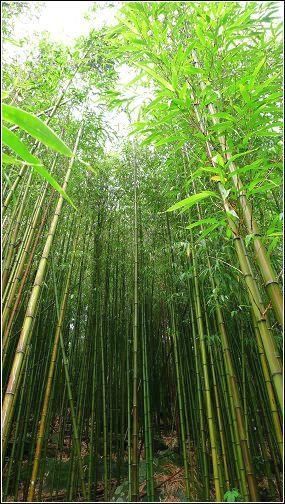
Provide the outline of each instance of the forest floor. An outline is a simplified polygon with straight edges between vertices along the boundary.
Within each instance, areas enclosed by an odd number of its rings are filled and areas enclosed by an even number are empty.
[[[176,432],[170,432],[154,439],[154,482],[156,501],[161,502],[185,502],[185,476],[182,459],[178,452],[178,440]],[[40,499],[36,496],[37,501],[46,502],[66,502],[68,482],[71,461],[70,452],[70,437],[65,437],[62,452],[57,452],[57,447],[52,438],[48,443],[44,470],[45,474],[43,480]],[[126,452],[119,480],[116,473],[117,462],[115,453],[112,457],[111,470],[111,477],[109,481],[110,502],[127,502],[128,492],[128,482],[127,475],[128,465]],[[203,479],[199,473],[196,450],[190,445],[189,467],[191,500],[195,502],[203,502],[204,489],[202,483]],[[280,502],[275,478],[270,481],[263,474],[257,479],[261,502]],[[146,466],[144,456],[144,447],[142,446],[140,451],[139,482],[140,501],[147,501]],[[28,467],[29,463],[27,458],[23,460],[21,475],[21,482],[19,486],[18,501],[22,502],[26,501]],[[98,481],[94,500],[98,502],[104,502],[103,462],[99,460],[98,469]],[[87,442],[82,442],[82,456],[84,468],[88,467],[88,446]],[[80,492],[72,497],[74,502],[83,502],[82,496]],[[14,502],[15,498],[11,495],[7,497],[7,502]],[[214,494],[212,490],[209,501],[214,501]]]

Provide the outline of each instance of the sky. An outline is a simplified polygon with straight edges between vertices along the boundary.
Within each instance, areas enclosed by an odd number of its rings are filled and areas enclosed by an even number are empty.
[[[82,0],[80,1],[61,1],[47,0],[39,18],[33,29],[39,33],[42,31],[47,30],[55,41],[62,42],[66,44],[72,44],[73,40],[77,37],[88,33],[89,29],[93,27],[100,28],[105,24],[110,25],[114,24],[116,20],[116,11],[119,9],[121,2],[117,1],[113,3],[113,7],[104,7],[104,2],[99,2],[100,6],[100,12],[93,14],[91,21],[83,18],[94,2]],[[17,23],[17,36],[22,37],[26,35],[27,23]],[[284,18],[283,9],[284,11],[284,2],[279,1],[279,11],[280,19]],[[33,28],[29,24],[29,31]]]
[[[116,2],[116,6],[112,8],[108,7],[104,8],[104,2],[100,2],[100,14],[93,14],[92,19],[89,20],[84,17],[94,2],[82,0],[80,1],[61,1],[47,0],[41,11],[39,18],[33,27],[28,20],[18,21],[16,25],[16,30],[15,35],[19,38],[24,37],[28,29],[29,35],[33,32],[40,33],[45,30],[49,32],[53,40],[59,42],[63,42],[70,45],[78,36],[87,34],[92,27],[100,28],[106,24],[110,25],[115,23],[115,14],[119,7],[120,2]]]

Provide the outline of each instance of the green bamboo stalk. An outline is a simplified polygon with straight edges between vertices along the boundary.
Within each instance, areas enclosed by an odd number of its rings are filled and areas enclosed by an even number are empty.
[[[20,433],[21,422],[21,418],[23,415],[24,403],[25,393],[25,389],[28,373],[27,374],[28,368],[28,350],[27,353],[27,358],[25,364],[25,369],[23,381],[23,385],[21,390],[21,394],[19,403],[17,416],[14,436],[14,440],[12,449],[9,462],[3,493],[3,501],[6,502],[8,494],[11,475],[13,464],[15,461],[15,454],[17,445],[18,437]]]
[[[210,384],[208,370],[208,363],[206,349],[201,306],[196,263],[195,251],[193,241],[192,233],[190,231],[190,239],[192,256],[193,272],[194,280],[195,298],[196,296],[197,322],[200,346],[202,368],[205,386],[206,407],[209,432],[212,456],[212,460],[214,476],[215,494],[216,501],[221,501],[222,495],[221,495],[218,465],[217,440],[214,426],[212,401],[210,393]]]
[[[13,412],[14,398],[17,392],[18,386],[21,379],[23,359],[32,334],[32,321],[35,316],[38,305],[41,287],[45,277],[48,259],[57,225],[63,203],[63,197],[60,196],[57,204],[41,259],[38,268],[28,305],[12,367],[9,380],[4,399],[2,410],[2,434],[3,438],[7,437],[8,431],[7,431]],[[73,152],[65,178],[62,190],[66,189],[71,172],[83,127],[83,122],[79,128]]]
[[[238,453],[239,469],[242,480],[243,492],[247,495],[246,486],[244,480],[244,472],[246,472],[248,485],[253,499],[256,499],[257,491],[256,482],[254,477],[251,458],[247,440],[246,429],[243,419],[243,417],[236,377],[233,366],[227,334],[222,313],[217,296],[215,293],[215,307],[216,317],[222,345],[226,368],[226,373],[230,396],[230,401],[232,406],[232,411],[231,415],[233,419],[236,441],[236,445]],[[216,293],[216,288],[209,257],[207,245],[205,249],[210,282],[212,288],[212,292]],[[202,218],[199,204],[196,205],[198,215],[201,221]],[[195,183],[193,180],[192,184],[195,191],[196,191]],[[240,449],[242,453],[243,462],[242,462]]]
[[[132,485],[131,500],[135,502],[138,500],[138,491],[139,493],[138,484],[138,395],[137,391],[138,373],[138,356],[137,358],[138,350],[138,233],[137,210],[137,166],[135,158],[134,160],[134,290],[133,335],[133,381],[132,388],[133,392],[132,397],[132,440],[131,479]]]
[[[277,280],[277,276],[272,265],[264,245],[260,238],[261,235],[257,224],[255,220],[240,179],[236,172],[237,167],[234,162],[227,163],[227,165],[231,174],[235,172],[232,176],[232,180],[237,191],[239,200],[247,228],[249,234],[253,234],[254,239],[252,241],[254,247],[256,260],[262,275],[269,298],[270,299],[278,321],[283,326],[283,296]],[[218,136],[219,142],[226,159],[229,160],[232,156],[227,142],[225,136]],[[219,120],[216,116],[217,111],[213,104],[209,103],[207,107],[213,124],[217,124]],[[192,54],[193,60],[197,66],[200,66],[195,52],[193,49]],[[204,90],[206,85],[201,78],[199,82],[201,89]]]
[[[184,420],[183,409],[183,404],[182,391],[181,380],[180,365],[178,351],[177,330],[176,325],[174,308],[171,302],[170,308],[171,326],[171,330],[173,342],[174,359],[176,374],[178,401],[179,414],[181,435],[183,458],[183,462],[184,466],[186,495],[187,499],[190,500],[190,493],[189,474],[187,453],[186,446],[185,424]],[[170,258],[170,264],[171,270],[173,269],[174,261],[169,221],[168,215],[166,215],[167,222],[167,229],[170,252],[169,256]],[[171,277],[171,283],[173,283],[172,276]],[[173,291],[173,285],[172,288]]]
[[[106,392],[105,371],[105,367],[104,363],[105,363],[104,353],[103,336],[102,317],[101,319],[100,326],[100,340],[101,354],[101,358],[102,368],[101,366],[102,374],[102,398],[103,420],[103,451],[104,473],[104,497],[107,502],[108,499],[108,478],[107,455],[107,422],[106,399]]]
[[[279,404],[283,415],[283,389],[282,368],[276,345],[268,328],[265,315],[265,309],[263,305],[260,301],[261,298],[257,284],[254,278],[249,260],[245,248],[244,244],[237,227],[233,220],[227,217],[230,230],[232,231],[234,238],[234,244],[247,289],[249,297],[261,336],[272,379],[278,399]],[[224,191],[221,183],[218,181],[218,187],[223,201],[224,209],[227,215],[230,215],[230,204],[224,196]],[[210,143],[206,141],[207,154],[213,166],[216,165],[211,150]],[[200,125],[201,131],[206,134],[200,115],[195,106],[195,113]]]
[[[58,322],[56,328],[48,375],[46,385],[44,398],[41,415],[40,424],[37,436],[37,441],[32,473],[28,495],[28,502],[32,502],[34,499],[35,489],[41,458],[41,453],[45,434],[47,427],[47,420],[54,375],[56,364],[61,330],[65,314],[66,307],[70,285],[75,253],[76,249],[77,241],[75,238],[73,251],[62,299],[61,306],[60,306]]]
[[[79,441],[79,435],[74,404],[69,371],[68,368],[68,361],[64,346],[64,342],[61,327],[59,329],[59,341],[63,359],[63,363],[65,375],[67,390],[67,395],[69,400],[73,432],[73,438],[74,442],[75,450],[78,460],[78,464],[79,470],[83,497],[85,501],[87,497],[84,479],[84,474],[82,462],[81,457],[81,449]],[[54,266],[52,260],[52,268],[55,294],[57,313],[58,320],[60,320],[60,310],[58,300],[56,281],[55,271]]]
[[[40,224],[32,249],[31,248],[30,256],[23,275],[22,274],[22,278],[17,275],[19,275],[18,271],[17,274],[12,285],[11,289],[17,289],[16,282],[20,282],[18,292],[16,298],[12,306],[12,302],[7,300],[7,306],[4,307],[2,322],[3,326],[2,327],[4,332],[3,337],[3,366],[4,364],[5,354],[9,341],[10,334],[18,312],[20,308],[23,290],[26,284],[27,280],[32,264],[37,246],[41,237],[44,226],[46,222],[50,206],[52,200],[50,199],[47,205]],[[11,292],[11,300],[12,300],[15,293]],[[8,318],[7,327],[5,322]],[[26,247],[24,252],[26,254]],[[23,266],[24,268],[24,261]]]
[[[15,271],[11,283],[11,287],[8,295],[7,300],[4,306],[2,322],[3,329],[5,329],[6,323],[12,308],[12,304],[19,285],[20,280],[22,276],[25,264],[29,251],[31,245],[34,237],[40,216],[42,206],[45,200],[46,194],[49,184],[45,183],[43,192],[39,196],[36,202],[35,207],[33,218],[30,225],[27,229],[27,235],[26,239],[23,244],[23,248],[22,252],[20,256],[15,263]],[[57,159],[56,155],[50,170],[50,173],[52,173]]]
[[[31,169],[29,177],[26,184],[24,193],[21,202],[17,216],[14,228],[9,242],[7,255],[4,260],[4,266],[2,278],[2,287],[4,291],[6,288],[11,270],[11,264],[13,260],[15,253],[15,247],[18,240],[18,234],[23,215],[24,210],[27,202],[27,197],[30,192],[29,191],[33,173]]]

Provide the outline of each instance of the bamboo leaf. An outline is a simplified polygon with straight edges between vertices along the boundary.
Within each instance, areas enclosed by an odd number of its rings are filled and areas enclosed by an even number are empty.
[[[267,236],[283,236],[283,232],[279,231],[281,232],[277,232],[267,233]]]
[[[253,72],[250,83],[251,87],[253,86],[257,76],[260,71],[266,60],[266,57],[264,57],[258,64]]]
[[[217,219],[213,218],[206,218],[194,222],[185,227],[187,228],[185,229],[192,229],[198,226],[201,226],[205,224],[213,224],[218,222]]]
[[[250,164],[236,169],[237,170],[231,171],[231,176],[238,174],[241,174],[246,173],[249,171],[257,170],[260,165],[265,163],[264,159],[259,159],[261,160],[257,160]],[[263,166],[261,170],[262,171],[267,171],[267,167],[265,165],[265,167]]]
[[[269,255],[272,253],[272,252],[276,247],[279,242],[279,238],[278,237],[274,237],[271,242],[269,246],[267,251]]]
[[[19,139],[17,135],[8,129],[7,127],[3,126],[2,129],[2,142],[12,150],[18,155],[25,161],[31,164],[41,164],[40,160],[31,154],[25,144]]]
[[[165,211],[170,212],[175,211],[175,210],[183,208],[189,208],[200,201],[207,198],[211,196],[213,197],[217,197],[216,193],[212,191],[204,191],[198,194],[195,194],[184,199],[173,205]]]
[[[139,63],[135,63],[135,65],[144,70],[156,80],[165,87],[171,91],[175,92],[174,91],[174,89],[172,85],[162,77],[155,72],[155,71],[145,65],[143,65]]]
[[[22,161],[18,159],[14,158],[10,156],[5,153],[2,153],[2,162],[5,164],[13,165],[17,165],[24,166],[22,165],[33,166],[43,166],[42,164],[36,163],[31,163]]]
[[[3,37],[3,41],[6,42],[7,42],[13,45],[18,47],[22,47],[23,44],[22,43],[8,37]]]
[[[224,226],[225,224],[225,222],[224,221],[220,221],[213,224],[202,231],[199,237],[199,241],[204,238],[204,237],[208,235],[214,230],[219,227],[220,228]]]
[[[188,75],[192,75],[201,74],[205,73],[203,69],[199,67],[196,67],[192,65],[186,64],[183,68],[185,74]]]
[[[223,132],[229,129],[232,129],[232,122],[230,121],[226,121],[228,122],[218,123],[217,123],[211,126],[211,128],[210,128],[212,131]]]
[[[87,169],[89,171],[93,173],[94,174],[96,174],[96,172],[89,163],[88,163],[82,159],[78,156],[77,157],[78,161],[82,163]]]
[[[60,138],[54,133],[52,129],[45,124],[37,117],[21,109],[6,104],[2,104],[2,111],[3,119],[18,126],[35,138],[43,143],[43,144],[64,155],[70,157],[72,156],[72,152]]]
[[[47,170],[43,166],[39,165],[34,165],[34,170],[38,173],[57,191],[58,191],[61,196],[72,205],[75,210],[77,210],[76,206],[74,204],[70,198],[63,189]]]
[[[235,121],[235,118],[231,115],[229,113],[225,113],[221,112],[222,113],[218,113],[212,114],[212,116],[217,118],[226,119],[228,121]]]
[[[67,200],[69,204],[71,204],[77,211],[76,207],[70,198],[58,183],[52,176],[44,167],[42,164],[24,162],[17,159],[11,157],[4,153],[2,155],[2,161],[4,164],[15,165],[25,166],[34,168],[35,172],[39,173],[56,191],[58,191],[61,196]]]
[[[243,84],[240,84],[239,86],[241,94],[245,102],[248,103],[250,102],[250,96],[246,88]]]
[[[168,137],[166,137],[164,138],[155,143],[156,146],[159,146],[167,144],[174,142],[178,140],[181,140],[181,135],[172,135]]]
[[[204,167],[200,168],[194,172],[191,176],[192,179],[197,178],[202,172],[218,174],[221,178],[223,176],[221,168],[217,166],[215,167],[209,166]]]
[[[268,131],[267,129],[263,129],[256,132],[255,133],[256,136],[267,137],[277,137],[282,136],[282,133],[280,129],[280,132]]]
[[[250,242],[254,237],[254,235],[253,234],[249,234],[245,236],[245,244],[247,248]]]
[[[230,158],[227,160],[227,164],[230,163],[239,158],[255,151],[258,150],[257,147],[256,149],[252,149],[235,155]]]

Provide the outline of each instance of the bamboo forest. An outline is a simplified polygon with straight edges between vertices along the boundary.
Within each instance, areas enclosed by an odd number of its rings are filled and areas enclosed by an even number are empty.
[[[283,340],[283,191],[283,23],[282,2],[274,1],[94,1],[2,1],[2,482],[2,501],[14,502],[283,502]]]

